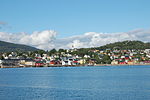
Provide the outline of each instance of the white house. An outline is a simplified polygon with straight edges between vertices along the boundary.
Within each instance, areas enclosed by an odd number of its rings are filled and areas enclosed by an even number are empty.
[[[63,58],[62,59],[62,65],[74,65],[73,61],[75,60],[73,58],[69,58],[65,57]]]

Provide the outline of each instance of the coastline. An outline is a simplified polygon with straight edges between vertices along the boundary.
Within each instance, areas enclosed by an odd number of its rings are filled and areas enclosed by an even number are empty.
[[[93,66],[128,66],[141,65],[150,65],[150,64],[98,64]]]
[[[146,65],[150,65],[150,64],[97,64],[95,65],[55,65],[43,66],[39,66],[42,67],[82,67],[95,66],[135,66]],[[25,66],[27,67],[21,66],[0,66],[0,68],[29,68],[30,67],[39,68],[40,67],[33,66]]]

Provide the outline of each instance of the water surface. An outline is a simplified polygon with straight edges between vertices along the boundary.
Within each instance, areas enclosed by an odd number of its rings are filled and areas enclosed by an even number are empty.
[[[0,69],[0,100],[150,100],[150,66],[98,66],[94,67],[62,67],[34,68],[6,68]]]

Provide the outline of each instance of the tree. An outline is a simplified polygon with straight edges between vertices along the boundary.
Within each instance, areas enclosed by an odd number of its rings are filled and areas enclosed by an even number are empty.
[[[56,49],[51,49],[53,50],[49,51],[49,55],[51,55],[57,53]]]
[[[101,61],[98,54],[96,54],[94,55],[94,59],[95,59],[97,64],[100,64],[101,62]]]
[[[59,49],[58,51],[59,53],[64,52],[66,53],[66,50],[64,49]]]
[[[99,61],[103,64],[111,64],[111,60],[109,56],[108,55],[104,55],[102,59]]]
[[[3,60],[4,58],[1,54],[0,56],[0,60]]]
[[[38,50],[38,54],[42,55],[41,56],[45,53],[47,53],[43,50]]]

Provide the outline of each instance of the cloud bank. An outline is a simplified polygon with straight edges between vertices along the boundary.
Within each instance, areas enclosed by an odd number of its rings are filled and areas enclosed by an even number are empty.
[[[31,34],[23,33],[25,32],[19,33],[12,33],[0,32],[0,40],[6,41],[9,42],[23,44],[33,46],[40,49],[49,50],[54,48],[58,49],[60,48],[69,49],[73,47],[76,48],[81,48],[96,47],[104,45],[110,43],[127,40],[139,40],[145,42],[150,42],[150,30],[138,29],[140,30],[136,30],[127,32],[109,33],[105,33],[89,32],[80,35],[70,36],[72,37],[61,38],[57,38],[57,32],[56,32],[52,30],[47,30],[40,32],[34,32]]]
[[[72,48],[72,46],[76,48],[81,48],[96,47],[104,45],[110,43],[119,42],[117,41],[133,40],[139,40],[145,42],[150,42],[150,30],[147,30],[140,29],[136,30],[127,32],[109,33],[104,33],[88,32],[81,35],[78,35],[74,36],[61,39],[61,38],[56,40],[55,42],[55,46],[61,48]]]
[[[0,32],[0,40],[14,43],[29,45],[37,48],[42,49],[48,50],[52,48],[55,48],[55,44],[54,46],[53,42],[55,39],[57,33],[55,31],[49,30],[44,30],[46,31],[38,32],[34,32],[31,34],[23,33],[25,32],[19,33],[12,33]]]

